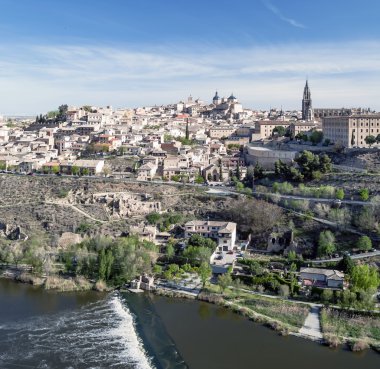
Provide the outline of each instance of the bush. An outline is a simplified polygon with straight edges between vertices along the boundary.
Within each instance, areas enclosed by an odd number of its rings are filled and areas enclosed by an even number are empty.
[[[81,223],[77,228],[75,232],[75,233],[84,234],[88,232],[92,229],[92,225],[87,223]]]
[[[369,190],[366,188],[364,188],[359,191],[359,195],[362,201],[368,201],[369,197]]]
[[[69,192],[69,190],[65,189],[60,189],[57,195],[60,198],[66,198]]]
[[[152,213],[146,215],[146,220],[147,220],[149,224],[157,224],[161,218],[161,216],[160,214],[156,212],[152,212]]]
[[[342,189],[337,189],[335,194],[336,198],[336,199],[341,200],[343,200],[345,196],[344,190]]]
[[[369,348],[368,342],[364,340],[357,340],[359,341],[351,342],[350,347],[353,352],[357,352],[365,350]]]
[[[288,285],[280,285],[278,289],[278,295],[284,297],[288,297],[290,293],[290,290]]]
[[[371,239],[367,236],[361,236],[358,241],[357,245],[358,249],[365,251],[372,249],[372,243]]]
[[[318,246],[318,255],[320,256],[331,255],[336,250],[335,243],[335,237],[334,235],[331,231],[327,230],[321,232],[319,237]]]

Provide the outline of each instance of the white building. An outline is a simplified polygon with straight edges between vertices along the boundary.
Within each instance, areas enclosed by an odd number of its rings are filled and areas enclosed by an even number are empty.
[[[236,238],[236,223],[232,222],[216,221],[198,221],[190,221],[185,224],[185,237],[190,238],[194,234],[198,234],[204,237],[212,239],[217,242],[217,249],[220,251],[230,251],[234,250],[235,246]]]

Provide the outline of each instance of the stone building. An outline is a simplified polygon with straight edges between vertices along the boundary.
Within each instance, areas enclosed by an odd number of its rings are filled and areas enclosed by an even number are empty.
[[[336,270],[325,269],[319,268],[301,268],[299,275],[303,286],[312,287],[326,288],[343,289],[344,285],[344,279],[345,275],[341,272]]]
[[[322,123],[322,128],[325,139],[329,139],[332,143],[340,144],[347,148],[357,147],[364,148],[369,147],[365,140],[367,136],[373,136],[376,138],[380,133],[380,114],[357,114],[359,115],[327,117],[323,118]]]
[[[293,162],[297,152],[295,151],[274,150],[264,147],[259,147],[247,145],[244,152],[245,159],[247,166],[251,165],[255,165],[257,163],[266,169],[274,169],[274,163],[279,159],[283,162],[287,164],[291,164]]]
[[[197,234],[207,238],[210,238],[217,242],[217,249],[220,251],[229,251],[235,249],[236,235],[236,223],[231,222],[219,221],[196,221],[190,221],[185,224],[185,237],[190,238],[193,234]]]

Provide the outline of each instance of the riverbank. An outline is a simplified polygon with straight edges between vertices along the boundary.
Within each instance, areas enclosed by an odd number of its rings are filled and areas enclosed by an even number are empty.
[[[94,290],[100,292],[111,291],[114,290],[110,288],[102,281],[91,281],[86,278],[81,276],[71,277],[67,276],[65,277],[55,274],[47,276],[41,276],[31,273],[29,268],[3,267],[0,270],[0,278],[8,279],[17,282],[33,285],[48,290],[55,290],[61,292],[73,292]]]
[[[346,347],[355,352],[362,351],[371,348],[380,353],[380,320],[370,316],[364,317],[357,317],[353,321],[348,316],[342,319],[349,325],[351,321],[355,322],[355,326],[351,330],[347,329],[343,334],[342,330],[332,328],[326,324],[325,309],[313,304],[294,302],[282,299],[276,299],[259,295],[253,295],[247,292],[227,289],[223,294],[216,292],[217,286],[210,286],[198,294],[191,294],[186,291],[164,289],[160,288],[153,292],[158,295],[173,298],[195,299],[226,308],[255,322],[270,328],[282,336],[294,336],[319,343],[331,348]],[[308,319],[317,314],[322,316],[320,322],[315,322],[319,327],[310,330]],[[344,315],[345,311],[341,309],[340,314]],[[331,320],[337,324],[338,320]],[[351,317],[356,315],[351,313]],[[361,328],[359,333],[358,326]],[[319,313],[322,308],[322,314]]]
[[[370,317],[353,320],[358,324],[352,329],[342,330],[343,323],[338,326],[339,320],[328,319],[324,308],[321,315],[321,322],[322,336],[305,333],[302,328],[305,324],[310,309],[307,304],[297,303],[281,299],[276,299],[258,295],[253,295],[247,292],[227,289],[223,294],[216,292],[219,287],[211,286],[199,293],[160,287],[152,291],[156,295],[177,299],[186,299],[202,301],[226,308],[245,317],[249,320],[263,325],[273,330],[282,336],[295,336],[322,344],[332,348],[345,345],[355,352],[371,348],[380,353],[380,322],[374,318],[372,323]],[[83,277],[68,277],[64,278],[59,276],[39,277],[27,272],[12,274],[7,270],[1,276],[8,279],[37,286],[47,290],[52,290],[60,292],[73,292],[94,290],[99,291],[113,291],[103,282],[92,282]],[[347,317],[340,320],[340,322],[348,321]]]

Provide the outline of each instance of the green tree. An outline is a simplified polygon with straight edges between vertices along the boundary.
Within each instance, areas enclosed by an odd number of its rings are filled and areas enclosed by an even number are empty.
[[[288,253],[287,258],[289,262],[291,262],[297,260],[297,255],[295,251],[294,250],[290,250]]]
[[[335,244],[335,237],[333,233],[329,230],[325,230],[320,233],[318,244],[318,255],[321,256],[329,256],[333,253],[334,253],[336,249]]]
[[[156,224],[160,221],[161,217],[161,215],[160,214],[156,212],[153,212],[146,215],[146,220],[147,220],[149,224]]]
[[[244,184],[242,182],[238,181],[235,183],[235,189],[238,191],[242,191],[244,188]]]
[[[361,236],[358,241],[357,245],[358,249],[365,251],[372,249],[372,243],[371,239],[367,236]]]
[[[324,289],[321,295],[322,300],[325,304],[329,303],[333,301],[333,291],[329,289]]]
[[[275,136],[276,133],[279,137],[281,137],[285,136],[286,132],[286,129],[282,126],[277,126],[273,129],[272,134],[272,136]]]
[[[209,263],[212,252],[211,248],[200,246],[187,246],[182,255],[183,257],[188,259],[192,264],[192,265],[197,264],[199,265],[200,263],[205,262]]]
[[[355,265],[352,270],[350,274],[350,282],[352,290],[362,290],[366,291],[372,289],[377,289],[380,283],[379,275],[376,267],[371,266],[365,264],[361,265]]]
[[[366,136],[365,139],[366,144],[370,146],[370,147],[374,144],[376,143],[376,137],[372,135],[368,135],[370,136]]]
[[[241,174],[240,165],[239,161],[237,161],[236,174],[237,179],[240,180],[241,178]]]
[[[55,174],[59,173],[60,169],[59,165],[55,165],[51,167],[51,172]]]
[[[256,163],[254,169],[254,178],[256,179],[260,179],[264,178],[264,170],[262,166],[257,162]]]
[[[198,234],[194,234],[189,238],[188,243],[188,245],[193,246],[202,247],[206,247],[212,249],[210,250],[214,250],[216,247],[216,243],[212,239],[204,237]]]
[[[162,274],[163,269],[161,265],[155,264],[153,267],[152,271],[155,276],[158,276]]]
[[[355,264],[350,256],[346,253],[347,254],[344,254],[342,259],[341,260],[338,265],[339,269],[346,273],[350,274]]]
[[[202,262],[198,270],[199,275],[202,282],[202,286],[204,287],[211,276],[212,272],[210,265],[206,262]]]
[[[359,194],[362,201],[368,201],[369,197],[369,190],[366,188],[362,188],[364,189],[360,189]]]
[[[308,136],[304,133],[303,132],[299,132],[295,137],[296,140],[301,140],[306,141],[308,140]]]
[[[232,283],[232,279],[230,273],[225,273],[220,275],[219,276],[217,282],[220,289],[223,294],[225,290],[225,289],[229,287]]]
[[[175,252],[175,250],[173,244],[169,242],[166,247],[166,255],[168,259],[170,259],[174,256]]]
[[[203,177],[202,176],[198,174],[195,178],[195,183],[199,184],[203,184],[205,182]]]
[[[185,136],[186,140],[189,140],[189,122],[187,119],[186,125],[186,129]]]
[[[340,189],[337,189],[335,194],[336,198],[336,199],[341,200],[343,200],[345,196],[344,190],[342,188],[338,188]]]
[[[321,131],[316,131],[316,130],[312,132],[309,138],[313,145],[319,144],[323,139],[323,132]]]
[[[74,175],[78,175],[80,171],[79,167],[74,165],[71,167],[71,174]]]

